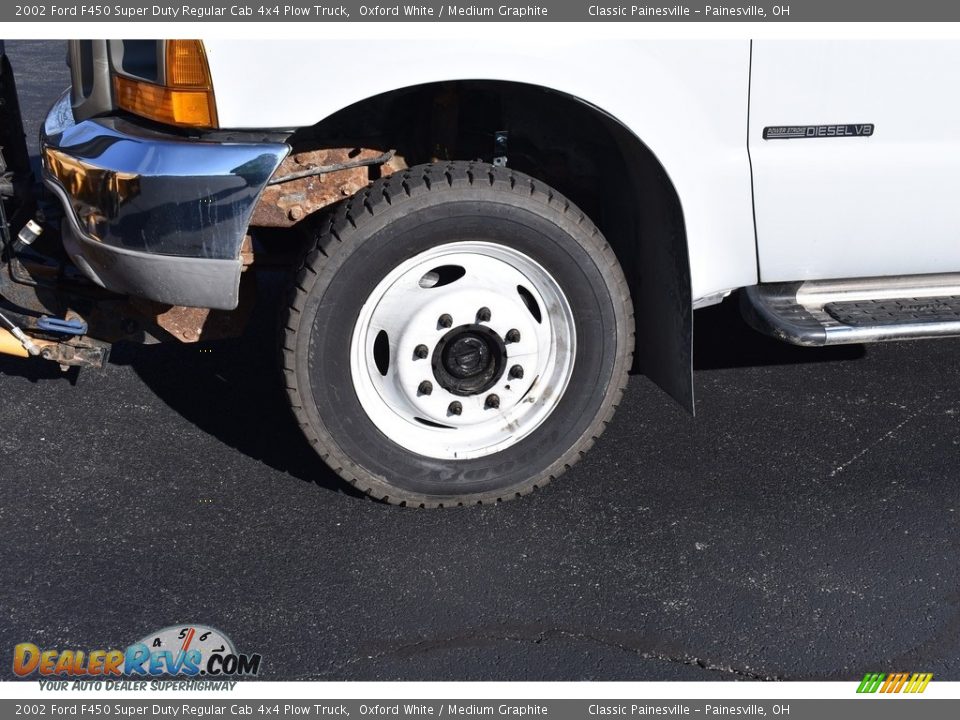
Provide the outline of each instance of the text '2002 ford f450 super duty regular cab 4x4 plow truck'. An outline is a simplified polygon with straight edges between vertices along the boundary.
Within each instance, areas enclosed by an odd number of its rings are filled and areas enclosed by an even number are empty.
[[[960,42],[697,41],[540,42],[499,39],[470,46],[437,38],[396,48],[386,60],[357,41],[105,40],[68,43],[72,85],[55,103],[43,123],[40,148],[44,197],[33,189],[9,62],[2,67],[5,218],[0,279],[0,351],[72,366],[103,366],[112,342],[187,342],[238,335],[251,308],[257,270],[284,268],[291,276],[280,323],[280,369],[296,420],[322,460],[362,491],[389,502],[426,507],[491,502],[525,495],[563,473],[589,449],[611,418],[632,369],[643,372],[692,412],[692,311],[736,293],[752,327],[787,342],[811,346],[960,335],[960,221],[956,201],[960,171],[960,99],[947,88],[960,61]],[[348,73],[329,73],[332,57],[350,61]]]

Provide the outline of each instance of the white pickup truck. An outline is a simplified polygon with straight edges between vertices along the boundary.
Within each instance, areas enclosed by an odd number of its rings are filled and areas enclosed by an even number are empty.
[[[67,365],[103,358],[103,340],[210,338],[241,315],[258,268],[290,268],[290,290],[282,312],[281,369],[294,414],[321,459],[358,489],[392,503],[429,507],[500,501],[527,494],[562,474],[588,450],[613,416],[631,369],[645,373],[689,409],[693,406],[691,355],[694,309],[719,302],[735,291],[752,326],[787,342],[811,346],[960,334],[960,101],[951,89],[960,58],[959,42],[699,41],[496,39],[467,43],[437,37],[374,51],[362,41],[78,41],[68,44],[73,86],[51,109],[42,132],[43,181],[61,203],[70,297],[97,297],[96,304],[65,303],[63,318],[24,319],[18,330],[37,353]],[[5,348],[26,355],[25,344],[7,332]],[[30,274],[31,260],[12,253],[21,275]],[[9,299],[24,289],[7,282],[0,290]]]

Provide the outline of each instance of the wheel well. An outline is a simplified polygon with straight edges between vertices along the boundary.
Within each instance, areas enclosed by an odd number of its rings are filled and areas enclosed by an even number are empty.
[[[445,160],[486,160],[505,153],[508,166],[545,182],[575,202],[599,227],[614,250],[629,281],[634,302],[637,327],[636,370],[646,374],[692,412],[692,318],[688,254],[681,202],[666,171],[651,150],[625,126],[602,110],[569,95],[534,85],[494,81],[458,81],[427,84],[396,90],[352,105],[310,127],[300,129],[289,138],[294,153],[320,147],[357,147],[395,149],[408,165]],[[506,131],[506,150],[497,144],[496,135]]]

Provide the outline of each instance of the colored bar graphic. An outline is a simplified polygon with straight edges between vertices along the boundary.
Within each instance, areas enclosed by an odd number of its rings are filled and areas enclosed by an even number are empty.
[[[886,676],[881,673],[867,673],[864,677],[860,685],[857,690],[857,693],[875,693],[878,689]]]
[[[932,673],[917,674],[917,684],[908,692],[917,693],[923,693],[932,678]]]
[[[890,694],[903,693],[916,694],[923,693],[932,678],[932,673],[893,673],[889,674],[879,673],[866,673],[856,691],[858,693],[873,693]]]

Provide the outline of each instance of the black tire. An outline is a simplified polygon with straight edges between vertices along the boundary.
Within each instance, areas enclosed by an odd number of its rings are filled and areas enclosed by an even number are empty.
[[[480,163],[439,163],[415,167],[376,181],[320,221],[315,246],[307,252],[293,283],[284,320],[282,360],[288,396],[297,420],[309,442],[332,469],[363,492],[389,503],[434,508],[513,499],[542,487],[576,463],[603,432],[623,394],[633,354],[633,311],[627,283],[614,253],[597,228],[572,203],[542,183],[517,172]],[[353,388],[349,356],[350,339],[363,303],[383,277],[403,261],[438,244],[465,236],[514,246],[551,272],[569,299],[577,340],[571,380],[552,413],[529,435],[499,452],[468,460],[437,459],[413,453],[388,439],[370,420]]]

